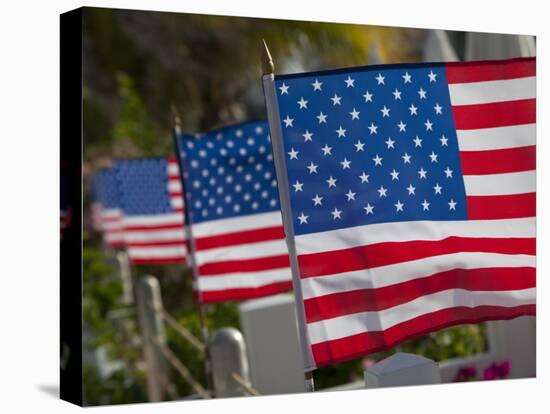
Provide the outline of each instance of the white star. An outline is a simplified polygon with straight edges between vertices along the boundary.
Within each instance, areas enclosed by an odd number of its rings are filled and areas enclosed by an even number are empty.
[[[425,200],[421,204],[423,207],[423,211],[429,210],[429,207],[430,203]]]
[[[390,109],[388,108],[384,105],[384,106],[380,111],[382,112],[382,116],[385,117],[387,116],[388,118],[390,115]]]
[[[350,167],[351,161],[348,161],[347,158],[343,158],[345,159],[339,164],[342,164],[344,170],[345,169],[350,169]]]
[[[342,211],[335,208],[331,213],[333,217],[334,220],[338,218],[339,219],[341,219],[341,215]]]
[[[388,190],[382,186],[381,185],[379,189],[376,190],[379,192],[379,196],[380,198],[383,197],[387,197],[387,194],[386,194]]]
[[[442,191],[442,188],[437,182],[436,185],[433,187],[435,194],[442,194],[441,189]]]
[[[371,122],[371,125],[367,128],[370,130],[370,134],[377,134],[377,128],[378,128],[375,124]]]
[[[339,129],[337,130],[336,131],[338,135],[339,139],[341,137],[345,137],[346,135],[345,136],[346,129],[343,129],[342,126],[339,126]]]
[[[442,107],[438,104],[440,103],[436,103],[436,105],[434,107],[435,113],[438,114],[442,114]]]
[[[331,154],[332,148],[333,147],[329,147],[326,143],[325,145],[322,149],[323,153],[324,156],[329,155],[333,155]]]
[[[415,144],[415,149],[416,147],[420,147],[422,146],[421,142],[422,144],[422,139],[420,139],[417,135],[413,141]]]
[[[303,134],[302,135],[304,138],[304,142],[311,141],[312,141],[312,139],[313,133],[310,133],[307,129],[306,132]]]
[[[368,89],[363,96],[365,99],[365,103],[368,102],[372,102],[373,94],[369,93]]]
[[[396,207],[396,212],[403,211],[404,204],[402,203],[398,200],[396,204],[393,205]]]
[[[402,120],[401,120],[399,124],[397,124],[398,128],[399,128],[399,132],[403,132],[406,131],[406,124],[404,124]]]
[[[311,162],[309,166],[307,166],[308,169],[310,174],[315,173],[317,174],[318,173],[317,171],[318,165],[317,165],[312,162]]]
[[[359,140],[354,145],[356,148],[356,152],[363,151],[364,151],[364,147],[366,145]]]
[[[382,160],[384,159],[378,156],[380,155],[376,154],[376,156],[373,160],[375,164],[375,166],[378,165],[382,166]]]
[[[316,79],[314,83],[312,83],[312,85],[314,89],[314,91],[319,90],[319,91],[323,90],[321,88],[322,82],[320,82]]]
[[[302,97],[301,98],[298,102],[297,100],[297,102],[299,106],[299,109],[303,109],[303,108],[307,109],[307,103],[309,102]]]
[[[288,94],[289,85],[288,87],[284,82],[279,88],[281,91],[281,95],[286,94]]]
[[[358,177],[361,179],[361,183],[366,183],[364,182],[368,183],[369,181],[369,177],[371,176],[367,174],[363,171],[361,175]]]
[[[427,171],[426,171],[422,168],[418,171],[419,175],[419,178],[422,179],[426,179],[427,177]]]
[[[388,149],[392,148],[396,148],[394,146],[395,141],[393,140],[389,137],[388,138],[385,142],[387,146]]]
[[[369,202],[365,208],[364,206],[364,209],[367,215],[369,214],[373,214],[374,206],[371,206]]]
[[[292,184],[295,190],[295,192],[299,192],[297,191],[303,192],[303,183],[300,183],[298,179],[295,184]]]
[[[428,131],[429,130],[433,130],[433,123],[428,120],[423,124],[426,126],[426,130]]]
[[[256,134],[258,134],[258,135],[262,133],[263,132],[263,128],[261,126],[257,126],[255,129]],[[218,138],[221,139],[221,138],[222,137]]]
[[[326,122],[327,115],[323,114],[323,112],[319,112],[321,113],[316,117],[319,119],[319,124],[323,123],[327,123]]]
[[[431,155],[430,153],[429,156],[430,158],[432,163],[434,162],[438,162],[437,157],[438,159],[438,155],[436,154],[432,151]]]
[[[285,124],[285,127],[292,127],[293,125],[293,118],[291,118],[287,115],[286,119],[283,120]]]
[[[456,212],[456,205],[457,203],[452,199],[448,202],[449,208],[449,210],[455,210]]]
[[[394,168],[391,173],[390,171],[391,178],[392,176],[392,181],[397,180],[399,180],[399,172],[397,172]]]
[[[359,119],[359,116],[360,112],[355,109],[354,107],[352,111],[352,112],[348,113],[351,115],[352,119],[352,120],[357,119]]]
[[[314,206],[321,205],[322,205],[322,201],[323,197],[320,197],[317,193],[316,196],[311,200],[314,202]]]
[[[410,185],[406,188],[407,190],[409,195],[415,195],[415,193],[416,187],[412,186],[412,184],[408,184]]]
[[[348,78],[343,81],[346,83],[346,87],[348,88],[350,87],[354,87],[354,81],[356,80],[352,79],[349,75]]]
[[[441,145],[444,146],[448,146],[448,140],[443,134],[441,138],[440,137]]]
[[[394,95],[394,99],[397,100],[401,100],[401,92],[396,88],[392,94]]]
[[[423,88],[419,88],[421,89],[418,92],[418,93],[420,97],[420,99],[426,99],[426,91],[423,90]]]
[[[408,109],[409,109],[411,117],[413,115],[418,115],[417,111],[418,107],[417,107],[412,104],[411,105]]]
[[[382,84],[386,84],[384,82],[385,77],[381,75],[381,74],[380,72],[376,78],[377,82],[378,80],[378,85]]]
[[[404,83],[412,83],[411,79],[411,75],[407,72],[405,72],[405,74],[401,77],[404,79]]]
[[[345,194],[347,198],[347,201],[355,200],[355,197],[356,193],[351,191],[351,188],[350,190],[349,188],[348,193]]]
[[[338,105],[336,104],[341,105],[341,101],[342,97],[340,97],[335,93],[334,97],[330,98],[333,102],[333,106]]]
[[[446,178],[452,178],[453,170],[451,170],[448,166],[444,171],[445,175],[446,173]]]
[[[410,159],[411,161],[411,157],[406,151],[402,157],[404,161],[405,164],[409,164],[411,163]]]
[[[432,82],[436,82],[437,73],[436,75],[431,69],[429,75],[428,73],[429,81]]]
[[[336,179],[331,176],[330,176],[328,180],[325,181],[328,183],[329,188],[334,187],[336,187],[336,183],[337,179]]]
[[[300,153],[293,148],[291,148],[291,151],[287,153],[289,154],[287,155],[289,155],[291,160],[294,159],[298,159],[298,153]]]
[[[298,218],[300,220],[300,224],[307,224],[307,222],[308,216],[304,215],[304,214],[302,211],[301,214]]]

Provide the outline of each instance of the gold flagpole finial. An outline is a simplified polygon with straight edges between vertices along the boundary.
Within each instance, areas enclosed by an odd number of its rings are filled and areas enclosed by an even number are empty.
[[[262,71],[263,75],[267,75],[275,73],[274,72],[274,63],[265,40],[266,39],[262,39],[262,45],[263,43],[262,52]]]

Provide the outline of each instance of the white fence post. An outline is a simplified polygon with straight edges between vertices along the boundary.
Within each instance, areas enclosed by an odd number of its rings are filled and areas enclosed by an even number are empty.
[[[128,254],[124,251],[119,251],[116,255],[117,260],[119,269],[119,274],[121,279],[123,290],[123,295],[122,300],[123,304],[128,305],[132,305],[134,300],[133,283],[130,265]]]
[[[142,337],[145,357],[147,368],[147,375],[148,393],[150,401],[156,402],[163,400],[164,392],[164,385],[167,384],[166,365],[163,354],[159,349],[156,343],[166,345],[166,339],[163,321],[161,316],[162,306],[162,302],[159,283],[157,279],[151,275],[140,278],[137,284],[137,304],[139,324]]]
[[[430,359],[417,355],[399,352],[369,367],[365,371],[365,382],[367,388],[373,388],[393,386],[418,385],[436,384],[441,382],[439,368],[436,362]]]

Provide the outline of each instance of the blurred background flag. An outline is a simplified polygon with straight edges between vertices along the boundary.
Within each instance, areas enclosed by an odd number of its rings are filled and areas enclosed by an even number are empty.
[[[270,146],[267,122],[261,121],[246,123],[228,127],[197,136],[181,135],[176,137],[184,173],[185,192],[190,227],[195,247],[197,289],[202,303],[250,299],[291,290],[291,279],[288,255],[283,232],[272,152]]]
[[[535,314],[535,60],[530,58],[504,61],[436,64],[377,66],[294,75],[264,76],[266,99],[282,192],[286,231],[298,257],[294,276],[298,300],[303,300],[301,316],[306,371],[390,348],[405,340],[452,325]]]
[[[115,172],[112,168],[99,171],[94,177],[92,187],[93,194],[92,217],[93,224],[95,229],[102,232],[104,241],[109,247],[116,248],[120,248],[124,247],[124,239],[122,221],[122,212],[120,206],[120,195]]]
[[[116,166],[117,177],[120,190],[120,197],[123,214],[124,237],[131,263],[137,265],[175,263],[184,263],[186,259],[187,249],[185,240],[183,210],[184,206],[177,162],[173,156],[168,159],[162,158],[152,158],[117,161]]]

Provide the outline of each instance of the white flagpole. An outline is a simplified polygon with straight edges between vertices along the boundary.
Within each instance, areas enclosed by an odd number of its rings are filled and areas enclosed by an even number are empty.
[[[274,77],[274,64],[265,41],[263,41],[262,64],[262,79],[266,106],[273,150],[273,156],[275,165],[281,209],[287,247],[288,247],[295,299],[299,333],[304,365],[304,374],[306,391],[310,392],[314,391],[314,382],[312,372],[316,367],[311,351],[310,343],[306,331],[305,316],[298,263],[294,238],[293,224],[288,185],[288,179],[285,166],[284,148]]]
[[[176,158],[178,161],[178,169],[180,176],[180,182],[182,186],[182,196],[184,199],[184,229],[187,242],[188,251],[187,256],[189,265],[190,265],[193,277],[193,287],[196,291],[198,296],[198,301],[197,306],[202,339],[204,344],[204,353],[205,369],[208,388],[214,396],[212,365],[210,355],[210,348],[209,331],[206,322],[206,318],[204,306],[202,303],[198,282],[199,273],[196,263],[196,246],[192,231],[191,222],[189,218],[189,212],[185,198],[184,174],[181,159],[181,150],[178,137],[181,135],[181,128],[180,119],[174,106],[172,109],[172,128],[174,144],[174,148],[176,152]]]

